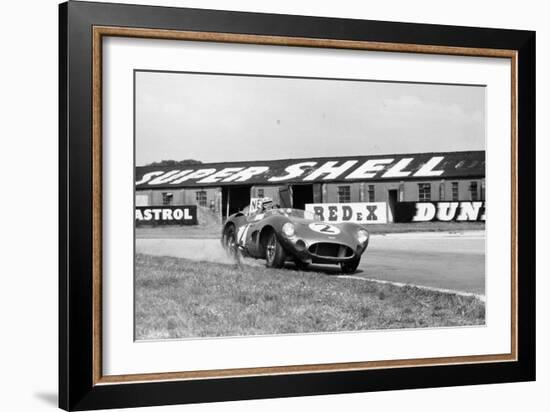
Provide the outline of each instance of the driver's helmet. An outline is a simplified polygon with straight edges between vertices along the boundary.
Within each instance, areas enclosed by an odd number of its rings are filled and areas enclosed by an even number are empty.
[[[271,198],[267,197],[262,200],[261,212],[262,210],[262,212],[273,209],[274,205],[273,201]]]

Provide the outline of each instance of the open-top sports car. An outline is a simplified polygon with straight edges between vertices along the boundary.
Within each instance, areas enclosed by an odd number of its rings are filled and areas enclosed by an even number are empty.
[[[304,210],[285,208],[278,208],[247,214],[239,212],[230,216],[224,225],[222,235],[222,244],[231,256],[237,258],[241,255],[259,259],[265,259],[267,267],[280,268],[288,261],[294,261],[298,268],[305,269],[310,263],[339,264],[343,272],[352,273],[356,271],[362,255],[368,246],[369,234],[362,226],[352,223],[326,223],[319,220],[314,214]]]

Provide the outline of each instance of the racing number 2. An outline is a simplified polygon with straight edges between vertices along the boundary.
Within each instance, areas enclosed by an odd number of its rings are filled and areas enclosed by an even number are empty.
[[[321,233],[329,235],[335,235],[340,233],[340,230],[335,226],[323,223],[313,223],[309,225],[310,229],[311,229],[319,233]]]

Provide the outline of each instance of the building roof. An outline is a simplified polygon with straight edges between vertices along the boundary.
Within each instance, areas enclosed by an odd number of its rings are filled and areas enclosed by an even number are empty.
[[[255,185],[281,184],[374,181],[398,181],[436,179],[481,178],[485,176],[485,151],[462,151],[458,152],[445,152],[365,156],[332,157],[254,161],[227,162],[192,165],[185,167],[166,167],[152,166],[136,167],[136,189],[201,187],[250,184]]]

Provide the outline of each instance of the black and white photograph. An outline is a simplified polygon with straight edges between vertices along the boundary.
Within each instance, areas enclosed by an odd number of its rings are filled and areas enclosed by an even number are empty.
[[[486,209],[486,89],[485,85],[401,82],[377,80],[144,70],[134,69],[135,226],[134,340],[182,339],[437,328],[484,327],[486,323],[485,231]]]

